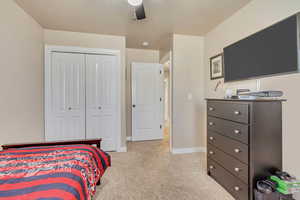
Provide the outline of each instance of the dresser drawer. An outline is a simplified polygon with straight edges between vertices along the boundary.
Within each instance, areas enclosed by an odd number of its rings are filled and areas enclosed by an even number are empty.
[[[236,158],[242,162],[246,164],[248,164],[248,146],[244,144],[226,137],[214,132],[210,131],[208,131],[208,143],[229,154]]]
[[[222,167],[211,159],[208,159],[208,171],[209,175],[213,178],[227,190],[235,199],[240,200],[248,200],[248,193],[249,187],[237,178],[235,177]]]
[[[207,105],[207,111],[208,115],[213,116],[214,116],[230,120],[243,123],[249,123],[249,115],[248,111],[249,109],[249,105],[246,103],[229,103],[225,102],[209,101]]]
[[[229,155],[209,144],[207,150],[208,148],[208,158],[213,160],[215,161],[227,170],[232,174],[236,176],[242,180],[245,184],[248,184],[248,165],[245,164],[239,161],[233,157]]]
[[[248,143],[249,133],[248,135],[249,126],[245,124],[242,124],[226,120],[220,119],[221,118],[210,117],[208,116],[207,120],[207,124],[208,130],[212,130],[217,132],[221,134],[237,140],[246,144],[248,144]]]

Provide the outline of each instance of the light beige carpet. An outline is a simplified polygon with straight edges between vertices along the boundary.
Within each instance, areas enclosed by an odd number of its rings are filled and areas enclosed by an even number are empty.
[[[102,180],[102,185],[97,188],[97,193],[94,199],[97,200],[233,200],[233,198],[222,188],[206,175],[206,162],[204,153],[200,153],[173,155],[168,151],[168,143],[165,141],[151,141],[147,142],[132,142],[128,143],[128,153],[110,153],[112,157],[112,167],[108,169]]]

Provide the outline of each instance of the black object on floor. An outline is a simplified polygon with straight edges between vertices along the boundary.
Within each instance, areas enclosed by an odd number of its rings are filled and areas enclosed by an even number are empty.
[[[259,191],[256,188],[255,190],[255,200],[281,200],[280,198],[280,194],[277,192],[267,193],[263,193]]]
[[[292,195],[283,195],[277,192],[275,192],[268,194],[259,192],[256,188],[254,192],[255,194],[255,200],[295,200]]]
[[[280,195],[280,200],[295,200],[293,197],[293,195]]]

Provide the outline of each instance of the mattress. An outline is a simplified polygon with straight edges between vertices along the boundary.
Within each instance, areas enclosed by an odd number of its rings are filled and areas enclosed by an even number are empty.
[[[105,152],[95,147],[88,145],[62,145],[60,146],[32,147],[6,150],[0,152],[0,199],[13,200],[86,200],[90,200],[95,193],[97,183],[103,175],[105,171],[110,165],[110,156]]]

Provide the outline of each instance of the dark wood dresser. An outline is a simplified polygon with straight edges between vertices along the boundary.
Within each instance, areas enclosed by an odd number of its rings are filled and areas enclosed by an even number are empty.
[[[257,180],[270,175],[273,171],[282,169],[282,100],[236,100],[214,99],[207,99],[207,166],[208,174],[227,190],[236,200],[254,200],[253,191]]]

